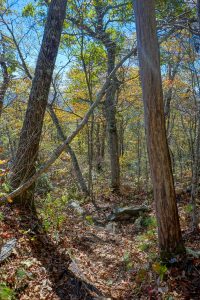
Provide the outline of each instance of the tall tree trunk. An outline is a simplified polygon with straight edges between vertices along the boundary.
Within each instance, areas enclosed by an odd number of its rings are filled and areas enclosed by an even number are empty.
[[[0,62],[1,67],[2,69],[3,77],[3,81],[1,85],[0,86],[0,117],[1,117],[3,109],[4,100],[6,93],[6,92],[8,88],[9,81],[9,77],[7,69],[6,63],[2,61],[3,62]]]
[[[140,187],[141,178],[142,168],[141,161],[142,163],[142,155],[141,140],[140,123],[141,122],[138,122],[137,127],[137,158],[138,162],[137,169],[137,179],[138,187]]]
[[[124,156],[125,149],[124,140],[124,135],[125,129],[124,122],[123,118],[122,118],[119,123],[120,123],[119,126],[119,154],[120,156]]]
[[[44,117],[45,112],[48,100],[48,96],[52,79],[52,76],[58,51],[63,24],[65,17],[67,0],[52,0],[49,6],[47,20],[45,27],[42,43],[36,66],[35,73],[33,80],[26,113],[20,137],[16,158],[12,169],[11,184],[13,189],[17,188],[21,184],[27,181],[36,172],[35,165],[38,154],[40,138],[41,136]],[[30,207],[34,207],[34,184],[27,191],[23,193],[15,200],[25,206]]]
[[[200,168],[200,84],[199,79],[197,75],[197,72],[195,72],[198,90],[198,93],[196,101],[197,117],[196,132],[196,136],[194,148],[194,157],[192,171],[192,185],[191,198],[191,202],[193,207],[192,216],[192,220],[193,230],[197,230],[199,221],[199,216],[197,210],[196,199],[198,195],[199,189]],[[199,31],[200,33],[200,0],[197,0],[197,15]],[[194,81],[194,77],[193,75],[193,79]]]
[[[111,185],[113,192],[118,192],[120,188],[120,173],[119,158],[118,141],[118,137],[116,121],[116,108],[115,97],[117,89],[117,87],[116,78],[114,78],[106,94],[105,103],[105,114],[107,123],[108,137],[109,149],[111,168]],[[111,73],[115,66],[115,60],[116,44],[112,43],[107,46],[107,54],[108,58],[107,69],[108,75]]]
[[[200,30],[200,0],[197,0],[197,15],[199,26],[199,32]]]
[[[200,167],[200,103],[196,104],[198,105],[197,110],[198,108],[197,115],[196,135],[195,144],[195,148],[193,164],[192,173],[192,183],[191,198],[192,208],[193,206],[192,213],[192,222],[193,230],[197,230],[198,228],[199,219],[197,206],[196,201],[197,195],[198,197],[199,185],[199,181],[200,173],[199,175]]]
[[[1,118],[3,108],[4,100],[9,83],[9,75],[7,66],[5,60],[4,62],[5,56],[5,49],[4,40],[3,36],[1,36],[2,52],[0,59],[0,65],[2,70],[3,80],[2,84],[0,86],[0,116]]]
[[[95,147],[96,152],[95,152],[96,168],[97,172],[101,172],[102,170],[101,152],[100,133],[101,128],[100,124],[100,121],[98,120],[97,122],[95,136],[96,134]]]
[[[94,199],[93,198],[93,139],[94,121],[94,115],[93,113],[90,120],[91,122],[87,124],[87,137],[88,155],[88,187],[89,193],[92,201],[92,203]]]
[[[158,227],[158,233],[160,253],[162,259],[167,259],[171,257],[175,254],[184,253],[184,248],[181,233],[175,194],[174,185],[169,152],[166,135],[162,87],[159,56],[159,48],[156,33],[155,4],[153,0],[134,0],[138,49],[143,96],[145,115],[145,121],[147,144],[154,194]]]
[[[200,83],[196,69],[194,63],[191,71],[192,79],[193,94],[196,95],[196,87],[198,91],[197,96],[197,98],[195,95],[196,115],[195,138],[193,143],[193,147],[192,166],[192,182],[191,190],[192,218],[192,226],[194,231],[198,230],[199,217],[197,208],[196,199],[198,196],[199,189],[200,167]],[[198,0],[197,3],[197,14],[198,28],[200,34],[200,0]]]
[[[96,168],[97,172],[102,172],[103,170],[103,165],[105,153],[105,148],[106,130],[106,126],[104,120],[101,124],[99,120],[99,122],[97,122],[96,133],[96,139],[95,143],[96,153]]]
[[[104,121],[103,120],[102,127],[101,141],[100,150],[101,160],[102,166],[103,168],[103,163],[105,159],[105,151],[106,135],[106,125]]]
[[[66,145],[66,150],[69,154],[71,158],[74,171],[75,172],[77,181],[80,187],[82,192],[87,196],[89,195],[89,193],[84,179],[78,162],[76,155],[74,151],[71,147],[70,145]],[[61,140],[64,141],[66,140],[66,136],[65,136],[61,126],[60,125],[58,118],[52,106],[50,104],[48,107],[49,112],[53,122],[56,127],[58,134]]]

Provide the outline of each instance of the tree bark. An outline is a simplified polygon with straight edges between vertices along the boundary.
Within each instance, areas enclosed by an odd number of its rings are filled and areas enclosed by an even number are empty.
[[[116,77],[115,77],[111,83],[111,85],[106,94],[105,103],[105,114],[107,123],[108,137],[109,149],[111,168],[111,187],[113,191],[114,192],[118,192],[120,188],[120,173],[119,156],[118,137],[116,117],[116,108],[115,97],[117,88]],[[109,42],[107,46],[106,45],[107,51],[108,62],[107,65],[107,71],[108,75],[111,73],[115,66],[115,59],[116,45],[113,43]]]
[[[170,158],[166,134],[164,113],[163,96],[161,77],[160,67],[159,48],[156,33],[155,4],[154,0],[134,0],[135,15],[140,69],[140,73],[142,85],[143,97],[145,116],[145,124],[148,152],[153,186],[157,220],[158,226],[158,234],[160,254],[162,259],[168,259],[185,251],[182,239],[177,208]]]
[[[93,155],[94,149],[93,144],[93,140],[94,122],[94,115],[93,113],[90,120],[90,124],[87,124],[87,139],[88,157],[88,188],[90,196],[90,197],[93,203],[93,175]]]
[[[9,81],[9,77],[7,69],[6,63],[2,61],[3,62],[0,62],[1,67],[3,75],[3,81],[1,85],[0,86],[0,117],[1,117],[3,109],[4,100],[6,93],[6,92],[8,88]]]
[[[96,168],[97,172],[101,172],[102,171],[101,158],[101,150],[100,145],[101,147],[100,140],[100,130],[101,128],[100,123],[101,122],[97,121],[96,129],[95,136],[96,134],[95,146],[96,152],[95,152]]]
[[[198,230],[199,217],[197,209],[196,199],[198,196],[199,188],[200,168],[200,84],[199,79],[197,75],[197,72],[195,72],[197,84],[198,92],[196,101],[197,116],[196,133],[196,137],[194,147],[194,156],[192,170],[192,182],[191,199],[191,203],[193,208],[192,215],[192,223],[193,229],[194,231]],[[200,0],[198,0],[197,3],[197,16],[199,28],[198,28],[200,33]],[[193,79],[194,81],[194,77],[193,75]]]
[[[96,134],[95,132],[96,137],[95,146],[96,151],[95,155],[96,159],[96,169],[99,173],[103,171],[103,165],[105,150],[105,143],[106,131],[106,127],[103,121],[101,124],[99,119],[96,127]]]
[[[35,73],[33,80],[26,113],[20,137],[16,158],[14,162],[12,170],[11,183],[12,188],[15,189],[28,180],[33,176],[36,170],[35,166],[38,154],[39,145],[45,112],[48,100],[48,96],[52,79],[52,77],[60,41],[63,24],[65,17],[67,0],[52,0],[50,4],[41,47],[36,66]],[[34,184],[18,197],[15,200],[25,206],[34,207]]]
[[[198,195],[199,185],[199,181],[200,173],[199,175],[200,167],[200,103],[198,103],[198,105],[197,110],[198,108],[197,115],[197,125],[195,145],[195,149],[194,156],[192,172],[192,182],[191,199],[191,203],[193,208],[192,211],[192,223],[193,229],[195,232],[198,228],[199,219],[197,206],[196,201],[196,199]]]
[[[77,181],[80,187],[82,192],[87,196],[89,195],[89,191],[88,190],[84,179],[78,162],[76,155],[74,151],[71,147],[70,145],[66,145],[66,150],[69,154],[71,158],[74,171],[75,172]],[[58,118],[52,106],[50,104],[48,107],[49,112],[53,122],[56,127],[58,134],[61,140],[64,141],[66,140],[66,136],[65,136],[61,126],[60,125]]]
[[[197,0],[197,15],[199,27],[199,32],[200,30],[200,0]]]
[[[3,80],[2,84],[0,86],[0,117],[1,117],[3,109],[4,100],[9,83],[9,75],[7,66],[5,60],[4,62],[5,54],[5,50],[3,37],[3,35],[1,39],[2,45],[2,54],[0,60],[0,65],[2,70]]]

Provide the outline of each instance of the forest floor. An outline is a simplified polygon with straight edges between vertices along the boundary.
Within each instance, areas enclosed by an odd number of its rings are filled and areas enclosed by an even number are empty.
[[[16,246],[7,260],[0,264],[0,300],[18,299],[23,300],[27,299],[31,300],[86,299],[122,299],[126,300],[149,299],[183,300],[192,299],[200,299],[200,239],[200,234],[190,232],[189,201],[186,194],[178,203],[181,225],[184,241],[189,252],[181,262],[177,256],[172,260],[170,265],[161,264],[158,254],[155,215],[153,204],[151,207],[151,212],[143,218],[143,222],[126,222],[107,224],[104,222],[114,206],[139,205],[147,201],[147,196],[144,191],[130,190],[119,196],[105,191],[102,186],[102,191],[96,199],[97,209],[88,201],[80,202],[87,214],[84,218],[71,208],[67,206],[63,197],[63,205],[61,209],[56,199],[50,198],[47,204],[38,203],[39,208],[37,221],[45,227],[45,231],[37,224],[35,219],[26,212],[21,213],[18,208],[12,209],[8,206],[0,207],[0,245],[4,245],[13,238],[17,239]],[[61,190],[62,182],[57,187],[57,191]],[[93,219],[98,219],[101,225],[95,223]]]

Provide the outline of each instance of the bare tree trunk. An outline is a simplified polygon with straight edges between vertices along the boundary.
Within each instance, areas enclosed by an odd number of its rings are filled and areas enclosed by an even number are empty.
[[[111,81],[111,85],[106,94],[105,105],[105,114],[107,123],[108,137],[109,149],[111,168],[111,185],[113,192],[118,192],[120,188],[120,175],[119,156],[118,141],[118,137],[116,121],[116,108],[115,97],[117,89],[117,87],[116,78],[114,78],[112,83]],[[115,57],[116,45],[111,43],[107,48],[108,61],[107,68],[108,75],[111,73],[115,66]]]
[[[44,32],[43,40],[38,58],[29,98],[28,105],[20,137],[16,158],[12,169],[11,184],[12,188],[15,189],[28,180],[33,176],[36,170],[35,165],[37,159],[40,139],[42,131],[44,116],[48,100],[48,96],[52,79],[52,76],[59,46],[62,29],[66,11],[67,0],[52,0],[49,6],[48,14]],[[15,200],[25,206],[34,207],[34,184],[18,197]]]
[[[120,156],[124,156],[125,149],[124,140],[124,135],[125,129],[124,122],[123,118],[122,118],[119,123],[119,154]]]
[[[101,172],[102,170],[101,152],[100,133],[101,127],[101,126],[99,121],[98,121],[96,126],[96,130],[95,134],[96,136],[95,145],[96,151],[95,155],[96,159],[96,168],[97,172]]]
[[[197,0],[197,14],[199,26],[199,32],[200,30],[200,0]]]
[[[159,55],[159,48],[156,33],[155,4],[153,0],[134,0],[137,36],[140,71],[142,86],[145,115],[145,123],[147,144],[154,194],[158,227],[158,233],[160,253],[162,259],[168,259],[174,255],[182,253],[185,251],[182,239],[177,207],[170,158],[166,134],[164,113],[162,85],[161,79]]]
[[[198,115],[197,124],[197,131],[195,145],[195,149],[193,165],[192,185],[191,196],[191,202],[193,207],[192,216],[192,222],[193,230],[197,230],[199,221],[197,209],[196,200],[198,192],[199,185],[199,181],[200,161],[200,103],[198,103],[198,108],[197,117]]]
[[[94,114],[92,114],[91,119],[91,123],[89,124],[87,124],[87,137],[88,155],[88,187],[89,193],[92,201],[93,203],[93,175],[92,177],[93,171],[93,139],[94,121]]]
[[[8,90],[9,78],[8,70],[5,60],[4,62],[5,54],[5,50],[3,36],[1,37],[2,49],[2,53],[0,59],[0,65],[2,70],[3,80],[2,84],[0,86],[0,116],[1,118],[3,108],[4,100],[6,94],[7,88]]]
[[[197,211],[196,198],[199,191],[199,187],[200,169],[200,85],[199,78],[197,72],[195,72],[198,89],[198,93],[196,101],[197,115],[197,129],[194,154],[193,167],[192,172],[193,170],[192,182],[191,201],[193,208],[192,217],[193,229],[197,231],[198,226],[199,218]],[[198,27],[200,33],[200,0],[197,0],[197,17],[199,26]],[[194,81],[194,76],[193,79]]]
[[[105,151],[106,135],[106,125],[103,121],[102,128],[101,143],[100,148],[101,162],[103,165],[103,163],[105,159]]]
[[[9,79],[6,63],[4,62],[0,62],[2,70],[3,76],[3,81],[1,85],[0,86],[0,117],[1,117],[3,109],[4,100],[7,89],[8,89]]]
[[[82,192],[87,196],[89,195],[89,193],[84,179],[75,153],[73,150],[70,145],[66,145],[66,150],[69,154],[71,158],[74,171],[75,172],[77,181],[80,187]],[[61,140],[64,141],[66,140],[66,137],[63,132],[62,127],[61,127],[57,116],[52,106],[50,104],[48,107],[49,112],[53,122],[56,127],[58,134]]]
[[[140,124],[138,121],[137,128],[137,181],[138,187],[140,187],[141,177],[142,170],[142,166],[141,162],[142,160],[142,156],[141,139],[140,128]]]

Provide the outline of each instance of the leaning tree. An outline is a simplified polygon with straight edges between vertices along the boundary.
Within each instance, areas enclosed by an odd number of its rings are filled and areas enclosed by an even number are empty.
[[[18,148],[12,170],[11,183],[12,188],[15,189],[32,177],[36,170],[36,162],[38,154],[40,140],[42,131],[44,116],[48,101],[48,97],[52,79],[53,72],[58,51],[64,21],[65,17],[67,0],[52,0],[49,6],[47,18],[42,43],[37,62],[31,90],[25,117],[20,136]],[[34,184],[19,196],[15,198],[16,202],[24,206],[34,208]]]

